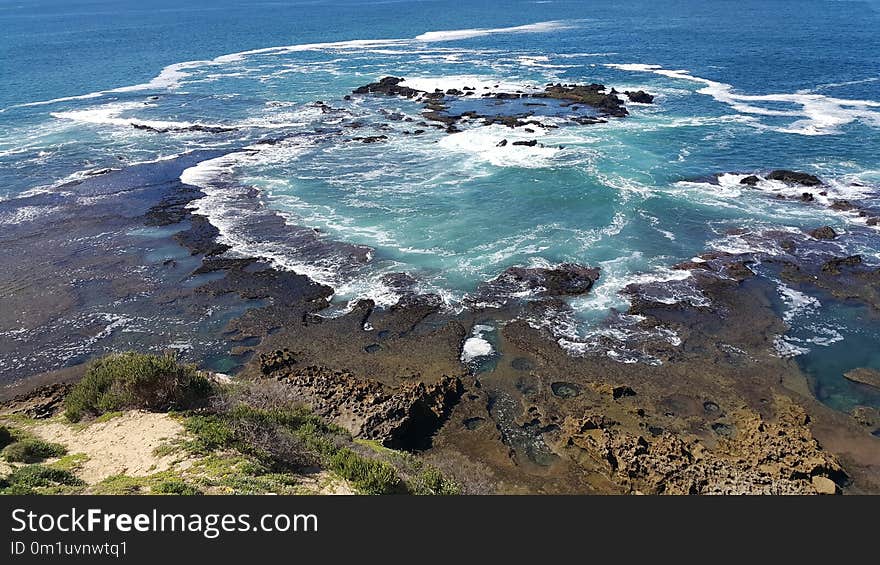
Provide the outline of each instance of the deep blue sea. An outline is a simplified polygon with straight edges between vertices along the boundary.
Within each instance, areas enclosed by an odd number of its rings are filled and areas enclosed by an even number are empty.
[[[872,202],[880,187],[880,3],[806,0],[668,1],[355,1],[253,2],[226,0],[0,0],[0,199],[54,188],[91,170],[167,158],[202,147],[229,152],[186,171],[184,181],[201,187],[208,196],[194,204],[217,225],[234,252],[256,253],[334,287],[341,302],[364,296],[392,305],[396,294],[379,281],[383,273],[406,271],[415,274],[423,291],[438,292],[453,310],[481,283],[513,265],[545,265],[568,261],[602,267],[602,278],[591,293],[572,302],[579,319],[558,332],[576,342],[612,309],[628,304],[618,292],[629,283],[688,276],[669,267],[709,249],[743,251],[750,243],[728,232],[732,228],[799,230],[829,224],[841,233],[857,233],[843,251],[880,264],[880,233],[855,215],[770,199],[765,192],[783,190],[769,182],[752,191],[738,184],[744,175],[783,167],[817,174],[829,183],[827,198]],[[496,125],[475,125],[452,135],[432,128],[421,136],[401,135],[408,123],[388,122],[388,112],[419,118],[421,106],[404,100],[342,99],[354,88],[387,75],[406,77],[408,84],[424,89],[460,87],[530,89],[549,83],[602,83],[621,91],[643,89],[657,96],[654,105],[627,104],[632,116],[602,124],[525,132]],[[836,305],[779,282],[779,306],[792,331],[780,338],[780,355],[794,355],[817,380],[820,398],[839,408],[880,400],[842,378],[843,371],[859,366],[880,367],[880,323],[860,308]],[[266,206],[283,214],[289,223],[317,228],[328,238],[372,247],[371,264],[353,271],[332,255],[305,260],[301,251],[248,229],[247,210],[239,209],[229,186],[257,187]],[[367,132],[389,136],[384,144],[338,143],[314,133],[333,129],[341,118],[314,105],[316,99],[360,117]],[[241,151],[258,140],[310,132],[255,151]],[[500,139],[526,140],[538,137],[543,146],[497,148]],[[3,223],[38,221],[43,210],[24,209]],[[223,133],[180,131],[192,125],[235,128]],[[169,130],[161,135],[132,125]]]

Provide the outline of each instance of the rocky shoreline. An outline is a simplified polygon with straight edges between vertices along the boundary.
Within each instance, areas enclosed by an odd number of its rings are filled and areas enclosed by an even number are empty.
[[[74,316],[94,300],[99,313],[116,304],[134,304],[133,315],[158,316],[171,308],[185,319],[214,319],[214,349],[228,350],[240,378],[284,384],[321,416],[346,428],[356,437],[415,452],[456,476],[466,475],[495,492],[716,494],[880,492],[880,458],[873,433],[879,419],[867,407],[849,416],[816,402],[798,365],[774,352],[775,339],[787,329],[769,300],[776,289],[759,271],[879,309],[880,271],[866,266],[861,257],[835,255],[836,231],[820,225],[806,233],[742,230],[736,236],[773,242],[780,254],[707,252],[673,268],[690,273],[687,280],[629,286],[630,310],[610,316],[606,326],[625,325],[626,331],[606,335],[573,355],[548,328],[532,321],[566,314],[566,297],[588,294],[603,273],[587,265],[565,264],[544,268],[511,267],[482,284],[461,313],[446,312],[439,297],[415,292],[415,280],[405,272],[388,275],[385,283],[403,296],[396,305],[383,309],[363,299],[341,314],[328,315],[334,290],[305,276],[275,268],[267,258],[232,255],[208,217],[192,212],[190,204],[205,193],[177,180],[182,169],[216,154],[206,153],[135,170],[107,171],[71,188],[92,196],[89,220],[80,213],[83,204],[57,203],[69,207],[52,220],[52,238],[39,226],[23,226],[4,240],[8,263],[21,265],[4,284],[19,288],[6,303],[9,310],[34,316],[34,325]],[[354,91],[353,95],[399,96],[423,103],[425,121],[452,134],[467,120],[522,128],[547,127],[531,111],[491,114],[453,109],[461,100],[482,99],[559,105],[572,113],[586,106],[590,113],[568,118],[579,126],[628,115],[618,92],[600,85],[549,84],[534,92],[422,91],[406,86],[403,79],[388,77]],[[39,418],[53,414],[66,387],[52,384],[59,373],[47,373],[4,390],[7,409]],[[492,370],[463,359],[463,347],[478,325],[497,332]],[[51,275],[10,259],[27,245],[57,246],[49,262],[66,268]],[[818,191],[821,179],[790,170],[742,178],[744,187],[770,180]],[[267,213],[266,227],[317,246],[327,245],[313,230],[288,226],[279,218]],[[32,373],[78,364],[96,352],[84,350],[57,363],[29,367]],[[674,284],[685,284],[706,301],[665,301]],[[57,295],[33,309],[44,289],[22,281],[50,280]],[[369,248],[338,243],[353,263],[366,262]],[[622,363],[607,352],[620,350],[654,362]],[[858,212],[869,226],[874,212],[831,202],[831,209]],[[33,347],[50,347],[63,340],[64,324],[57,335],[41,337]],[[624,93],[631,102],[652,103],[654,97],[641,91]],[[384,135],[351,137],[351,141],[380,144]],[[100,239],[109,224],[122,237]],[[148,244],[130,234],[152,229]],[[168,336],[156,336],[154,346],[167,348]],[[72,239],[81,243],[73,249],[63,243]],[[73,368],[64,379],[77,378]]]

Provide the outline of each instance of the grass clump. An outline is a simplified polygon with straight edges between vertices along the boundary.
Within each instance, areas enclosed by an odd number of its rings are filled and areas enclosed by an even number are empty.
[[[122,474],[113,475],[105,478],[91,489],[94,494],[107,495],[163,494],[192,495],[203,494],[199,490],[186,482],[174,472],[169,470],[143,476],[133,476]]]
[[[67,471],[74,473],[81,470],[83,466],[90,458],[86,453],[75,453],[66,455],[49,465],[52,468]]]
[[[66,448],[59,444],[51,443],[41,440],[33,438],[26,438],[6,446],[2,451],[2,455],[5,460],[9,462],[34,463],[42,461],[48,458],[59,457],[66,454]]]
[[[203,493],[194,487],[178,479],[170,479],[158,483],[151,488],[151,493],[156,494],[165,494],[186,496],[201,495]]]
[[[334,472],[351,483],[357,490],[365,494],[391,494],[399,491],[401,481],[394,466],[384,461],[376,459],[370,459],[356,453],[348,448],[342,448],[335,452],[327,461],[328,467]]]
[[[62,491],[61,487],[79,487],[86,484],[71,472],[42,465],[27,465],[13,470],[2,482],[2,488],[0,488],[0,494],[38,494],[42,492],[58,492]]]
[[[211,383],[192,365],[179,363],[174,356],[127,352],[106,356],[91,363],[82,380],[74,387],[65,400],[66,415],[69,420],[75,422],[86,416],[95,416],[126,409],[143,409],[157,411],[188,408],[206,399],[211,391]]]
[[[420,495],[457,495],[461,494],[461,486],[456,482],[445,475],[439,470],[428,465],[424,465],[423,469],[410,479],[407,483],[408,488],[411,494]]]
[[[108,422],[115,418],[123,416],[126,413],[123,411],[115,411],[111,412],[107,412],[97,417],[94,421],[96,423]]]
[[[139,494],[147,488],[147,479],[143,477],[134,477],[122,474],[108,476],[93,487],[94,494],[109,495],[126,495]]]

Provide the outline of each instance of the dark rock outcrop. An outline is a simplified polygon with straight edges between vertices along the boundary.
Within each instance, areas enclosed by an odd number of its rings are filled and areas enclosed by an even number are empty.
[[[813,175],[805,173],[787,170],[774,170],[767,175],[766,179],[781,181],[790,184],[798,184],[804,186],[818,186],[822,184],[822,181],[817,177]]]
[[[590,290],[599,277],[599,269],[570,263],[565,263],[553,268],[540,268],[510,267],[496,278],[481,285],[478,294],[495,298],[513,295],[525,291],[530,291],[538,295],[547,297],[584,294]]]
[[[299,397],[318,414],[349,430],[354,436],[378,441],[389,448],[410,450],[430,447],[432,436],[445,421],[450,410],[462,393],[462,382],[456,377],[444,377],[435,383],[410,382],[394,388],[369,379],[359,379],[350,373],[335,371],[320,367],[311,366],[298,370],[269,370],[267,374],[296,390]]]
[[[399,96],[409,98],[419,97],[424,92],[408,87],[399,85],[405,79],[394,77],[384,77],[377,82],[371,83],[357,88],[353,90],[353,94],[379,94]]]
[[[0,404],[0,414],[22,415],[30,418],[43,419],[52,417],[62,410],[65,396],[71,391],[73,385],[69,383],[55,383],[47,385],[40,386],[28,392],[17,395]]]
[[[628,98],[632,102],[648,104],[652,104],[654,100],[654,96],[642,90],[632,92],[628,90],[624,93]]]
[[[821,240],[832,240],[836,239],[838,235],[834,229],[829,226],[824,226],[810,231],[809,234],[813,238]]]
[[[597,109],[608,115],[615,117],[626,117],[628,113],[621,99],[615,94],[605,92],[605,86],[600,84],[580,85],[564,85],[560,83],[546,87],[543,93],[533,95],[533,97],[551,98],[585,104]]]
[[[216,126],[210,126],[197,124],[189,126],[171,127],[157,127],[147,124],[135,122],[131,124],[134,129],[158,133],[181,132],[195,132],[216,134],[237,131],[236,127]]]
[[[386,141],[389,137],[385,135],[379,135],[376,136],[353,137],[351,141],[358,141],[364,143],[376,143],[382,141]]]

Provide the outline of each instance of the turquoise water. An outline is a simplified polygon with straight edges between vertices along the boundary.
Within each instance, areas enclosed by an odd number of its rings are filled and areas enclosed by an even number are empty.
[[[591,295],[572,301],[578,321],[567,337],[583,336],[612,309],[627,306],[618,291],[630,282],[679,277],[667,267],[711,248],[743,251],[744,241],[724,234],[731,228],[780,227],[793,230],[827,224],[854,235],[844,252],[862,254],[868,263],[880,262],[877,232],[856,218],[817,206],[775,201],[759,191],[741,189],[732,175],[710,184],[711,175],[788,168],[816,173],[829,182],[831,196],[871,203],[880,184],[880,19],[877,2],[778,1],[702,2],[449,2],[212,2],[52,1],[17,3],[0,0],[0,58],[4,79],[0,89],[0,197],[12,198],[32,190],[51,190],[86,170],[156,160],[206,146],[230,153],[187,172],[184,180],[204,188],[209,197],[197,203],[239,253],[258,253],[336,287],[340,302],[365,296],[390,305],[397,295],[378,281],[381,274],[407,270],[418,278],[422,290],[440,293],[453,310],[481,283],[513,265],[541,265],[572,261],[602,267],[602,277]],[[403,133],[419,126],[388,117],[396,112],[419,122],[420,104],[388,98],[342,99],[351,89],[386,75],[401,76],[424,88],[508,85],[512,89],[538,87],[550,82],[601,82],[620,91],[643,89],[658,96],[653,106],[628,104],[631,116],[603,124],[534,131],[474,125],[452,135],[428,126],[421,136]],[[371,246],[371,263],[357,268],[330,252],[317,257],[280,238],[267,239],[254,228],[233,187],[259,187],[263,204],[294,224],[318,228],[326,239]],[[812,316],[791,334],[817,324],[843,338],[827,344],[801,336],[807,368],[834,384],[840,381],[841,345],[851,339],[876,345],[875,322],[864,317],[826,314],[829,301],[818,298]],[[500,140],[538,139],[545,147],[496,147]],[[236,128],[224,133],[178,131],[194,124]],[[343,142],[348,136],[386,134],[386,143]],[[289,138],[255,152],[242,150],[261,139]],[[366,124],[354,134],[341,132],[342,123],[354,119]],[[39,209],[0,222],[39,221]],[[312,104],[318,99],[341,111],[328,113]],[[133,124],[172,131],[158,133],[132,128]]]

